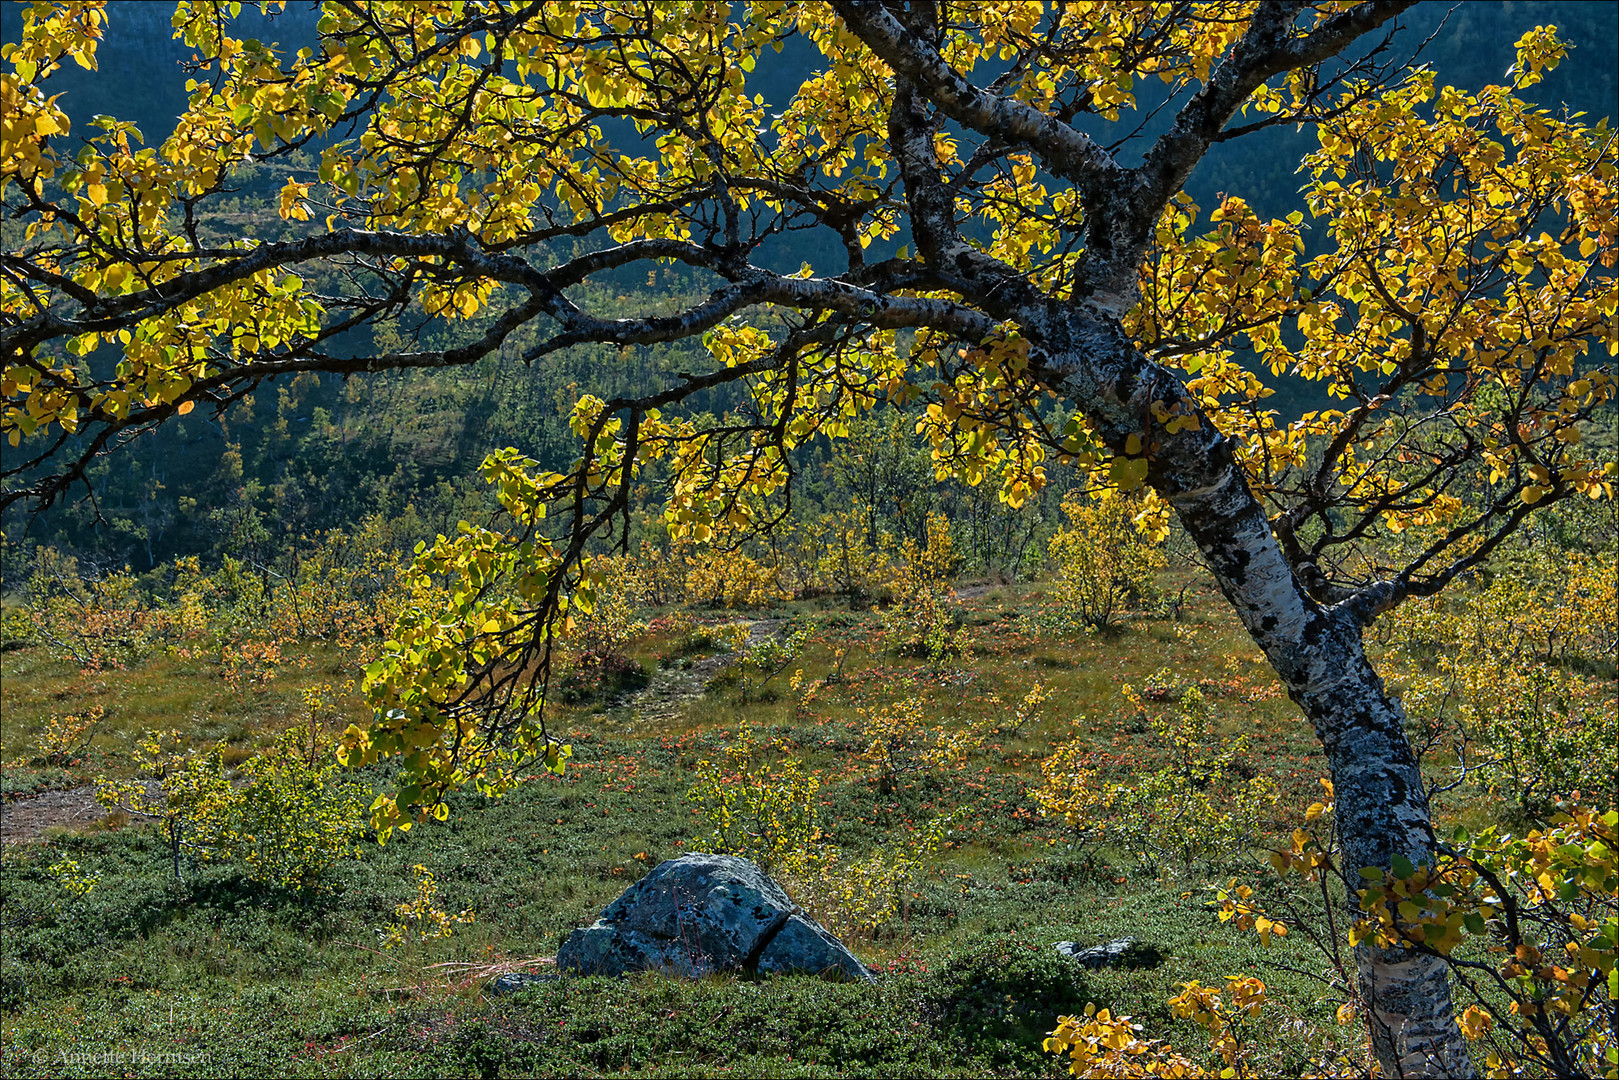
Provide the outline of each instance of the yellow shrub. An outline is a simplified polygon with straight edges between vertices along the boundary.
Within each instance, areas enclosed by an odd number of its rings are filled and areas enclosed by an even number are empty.
[[[1246,856],[1259,841],[1264,818],[1280,797],[1275,781],[1263,774],[1241,780],[1233,767],[1248,745],[1245,736],[1229,741],[1213,732],[1213,710],[1196,687],[1187,687],[1175,708],[1147,717],[1161,747],[1168,751],[1169,763],[1154,771],[1135,773],[1127,783],[1106,783],[1101,777],[1083,740],[1076,739],[1063,744],[1041,764],[1043,782],[1029,793],[1047,815],[1062,817],[1074,831],[1076,842],[1090,848],[1104,842],[1135,859],[1142,869],[1155,873],[1169,863],[1186,872],[1201,863],[1218,864]],[[1145,713],[1145,704],[1130,686],[1123,694]]]
[[[416,878],[417,896],[413,900],[397,904],[395,912],[398,921],[386,925],[377,931],[383,948],[390,949],[409,942],[424,943],[434,939],[451,937],[457,925],[467,925],[475,922],[475,913],[467,908],[453,915],[437,906],[437,879],[424,865],[418,864],[412,868]]]
[[[96,728],[105,716],[105,709],[100,706],[93,706],[82,715],[50,716],[43,731],[37,736],[34,754],[18,760],[17,764],[40,766],[68,767],[78,764],[88,749]]]
[[[909,774],[922,773],[960,761],[982,748],[994,725],[994,718],[987,718],[954,728],[946,723],[929,721],[920,698],[913,697],[860,711],[859,731],[867,747],[863,757],[877,765],[880,790],[886,794],[894,791]]]
[[[1088,1004],[1083,1017],[1063,1016],[1043,1046],[1048,1052],[1069,1057],[1069,1073],[1076,1077],[1137,1078],[1243,1078],[1261,1075],[1250,1060],[1246,1037],[1267,1000],[1265,984],[1255,977],[1227,976],[1225,988],[1207,987],[1195,980],[1180,985],[1180,993],[1168,999],[1173,1014],[1180,1019],[1191,1019],[1207,1032],[1210,1050],[1221,1057],[1226,1066],[1216,1074],[1206,1070],[1194,1060],[1178,1053],[1167,1042],[1141,1036],[1142,1028],[1127,1016],[1115,1016],[1108,1010]]]
[[[701,760],[697,767],[697,779],[686,796],[699,806],[713,827],[711,842],[716,852],[752,859],[767,872],[804,876],[826,855],[819,823],[819,778],[804,772],[800,761],[787,755],[781,743],[761,743],[745,723],[734,742],[726,747],[724,764]]]
[[[1493,795],[1513,799],[1524,818],[1544,817],[1562,792],[1608,788],[1619,765],[1619,725],[1608,680],[1593,677],[1590,667],[1612,663],[1619,607],[1613,557],[1531,547],[1516,564],[1502,568],[1485,587],[1464,594],[1406,602],[1377,623],[1389,676],[1413,718],[1436,737],[1454,723],[1466,738],[1470,777]]]
[[[687,794],[714,826],[708,841],[716,852],[749,858],[777,877],[797,902],[841,937],[872,936],[903,907],[904,890],[932,864],[956,816],[963,811],[935,818],[900,844],[886,845],[857,860],[846,860],[843,852],[827,841],[819,825],[819,776],[809,772],[778,743],[761,743],[745,725],[734,742],[725,748],[726,763],[698,762],[698,779]]]
[[[1088,629],[1108,629],[1129,602],[1151,593],[1153,576],[1165,563],[1156,509],[1143,497],[1132,497],[1104,488],[1088,499],[1072,494],[1061,504],[1070,524],[1059,529],[1050,542],[1048,553],[1057,573],[1054,592],[1068,618]]]
[[[690,603],[731,608],[752,608],[768,606],[784,599],[774,568],[740,551],[721,552],[710,548],[704,548],[685,557],[686,575],[686,599]]]
[[[848,596],[867,599],[891,595],[900,572],[895,565],[892,536],[885,533],[872,540],[866,528],[859,524],[858,515],[851,514],[847,518],[823,514],[814,522],[797,531],[799,547],[808,547],[813,554],[806,560],[813,569],[810,586]]]
[[[948,520],[943,514],[933,513],[927,518],[927,544],[923,546],[908,538],[903,546],[903,564],[895,579],[893,604],[884,612],[884,626],[902,651],[926,655],[933,664],[940,664],[948,655],[965,656],[969,650],[966,629],[958,626],[958,616],[951,589],[960,561],[955,549]]]

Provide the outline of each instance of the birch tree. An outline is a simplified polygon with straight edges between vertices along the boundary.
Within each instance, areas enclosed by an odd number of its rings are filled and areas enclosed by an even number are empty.
[[[693,369],[629,397],[581,397],[571,415],[579,457],[559,472],[502,449],[482,465],[506,516],[421,545],[414,573],[451,582],[442,607],[406,613],[364,684],[376,719],[346,736],[349,761],[398,756],[402,786],[375,811],[402,829],[459,784],[498,793],[534,755],[560,769],[565,754],[543,725],[551,636],[593,600],[592,552],[624,534],[632,482],[651,461],[670,478],[665,519],[678,538],[767,528],[791,489],[794,448],[839,434],[878,405],[911,408],[939,475],[993,486],[1015,507],[1064,467],[1127,489],[1151,487],[1194,537],[1228,601],[1317,732],[1330,763],[1347,866],[1432,861],[1429,801],[1402,720],[1361,642],[1375,616],[1465,575],[1538,508],[1573,496],[1611,497],[1615,468],[1581,440],[1612,401],[1615,336],[1615,149],[1610,129],[1529,106],[1515,95],[1564,53],[1552,28],[1527,28],[1504,86],[1444,88],[1391,35],[1409,0],[1118,3],[558,0],[542,3],[327,0],[314,45],[292,51],[236,31],[237,3],[180,2],[173,26],[195,54],[187,112],[157,145],[114,117],[73,132],[50,81],[61,64],[94,65],[97,39],[118,29],[101,3],[63,0],[22,7],[21,35],[4,46],[3,259],[3,505],[74,497],[96,457],[193,408],[224,411],[275,377],[504,362],[540,365],[572,346],[702,340]],[[1363,943],[1357,961],[1384,1075],[1470,1075],[1440,960]],[[1217,206],[1195,207],[1183,187],[1211,149],[1286,124],[1315,130],[1299,213],[1269,221],[1233,192]],[[208,212],[247,162],[283,168],[279,205],[290,239],[258,240],[212,227]],[[589,309],[593,283],[673,263],[711,290],[691,305],[614,318]],[[815,58],[790,101],[766,102],[754,87],[789,43]],[[373,351],[354,344],[381,321],[438,327],[453,345]],[[750,407],[718,420],[683,418],[681,403],[723,384],[746,389]],[[1281,378],[1312,384],[1322,406],[1286,415],[1266,401]],[[831,237],[838,257],[783,272],[814,236]]]

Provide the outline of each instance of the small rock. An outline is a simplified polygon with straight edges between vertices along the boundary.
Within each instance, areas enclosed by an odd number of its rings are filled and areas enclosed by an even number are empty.
[[[523,972],[513,972],[499,975],[490,982],[487,988],[489,993],[499,995],[530,989],[557,979],[556,974],[539,974]]]
[[[1088,968],[1094,969],[1106,967],[1125,968],[1137,968],[1154,967],[1163,961],[1156,949],[1127,936],[1097,946],[1083,947],[1076,942],[1068,941],[1056,943],[1054,947],[1058,953]]]
[[[684,977],[739,971],[814,973],[839,978],[870,981],[871,975],[850,952],[794,906],[780,886],[749,861],[732,856],[693,853],[662,863],[608,906],[593,925],[575,930],[559,950],[556,967],[586,974],[616,975],[634,971],[656,971]]]

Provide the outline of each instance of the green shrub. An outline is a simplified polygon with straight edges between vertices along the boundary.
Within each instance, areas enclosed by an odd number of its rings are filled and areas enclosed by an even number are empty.
[[[288,888],[308,888],[339,859],[359,853],[354,841],[362,831],[369,790],[341,775],[330,741],[313,725],[307,735],[300,728],[283,733],[267,752],[248,760],[240,771],[246,782],[236,787],[225,773],[222,742],[191,754],[178,750],[180,732],[150,736],[138,745],[135,756],[138,777],[120,782],[101,780],[97,798],[105,807],[158,823],[167,843],[175,878],[182,878],[182,854],[194,862],[237,861],[252,882]]]
[[[371,791],[343,775],[327,740],[295,730],[283,734],[268,752],[248,760],[241,769],[247,784],[236,790],[219,840],[220,856],[241,862],[248,878],[258,883],[290,888],[308,888],[338,860],[360,855],[356,840],[361,835]]]

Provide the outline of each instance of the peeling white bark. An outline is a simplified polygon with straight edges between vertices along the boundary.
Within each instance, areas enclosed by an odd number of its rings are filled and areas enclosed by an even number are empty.
[[[1200,428],[1171,435],[1148,423],[1149,481],[1171,504],[1199,547],[1222,592],[1312,724],[1326,753],[1336,793],[1336,816],[1350,888],[1357,888],[1360,867],[1388,868],[1397,854],[1417,865],[1434,861],[1430,813],[1418,766],[1405,734],[1403,713],[1364,654],[1361,619],[1349,608],[1322,606],[1302,587],[1222,437],[1202,415]],[[1470,1077],[1476,1075],[1454,1016],[1444,960],[1405,951],[1357,948],[1360,990],[1371,1006],[1374,1052],[1385,1077]],[[1094,308],[1065,327],[1040,318],[1046,342],[1057,347],[1042,363],[1041,378],[1087,412],[1105,440],[1117,449],[1130,434],[1140,432],[1154,399],[1195,413],[1176,378],[1136,352],[1115,320],[1100,318]]]

